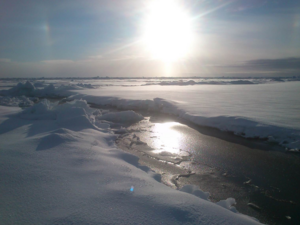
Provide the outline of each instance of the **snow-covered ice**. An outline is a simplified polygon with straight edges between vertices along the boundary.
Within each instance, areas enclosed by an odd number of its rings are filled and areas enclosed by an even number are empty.
[[[137,113],[131,110],[130,111],[114,112],[107,113],[103,115],[97,117],[98,120],[103,120],[110,121],[118,123],[132,123],[137,122],[143,119],[144,119],[144,117]]]
[[[31,97],[66,97],[70,100],[75,99],[84,99],[90,103],[101,105],[108,105],[121,109],[132,110],[137,109],[158,111],[178,116],[199,125],[207,126],[217,128],[223,131],[229,131],[241,136],[249,138],[262,138],[271,142],[279,144],[290,149],[300,149],[300,119],[299,115],[300,107],[300,82],[294,77],[291,83],[289,79],[272,78],[268,79],[213,79],[196,82],[216,82],[227,85],[189,85],[195,82],[182,80],[160,81],[172,83],[172,85],[150,85],[143,86],[140,80],[131,80],[131,85],[139,83],[139,85],[131,86],[129,81],[125,80],[128,83],[125,87],[115,86],[124,80],[114,80],[115,84],[109,87],[99,85],[103,80],[84,80],[85,83],[93,81],[93,86],[102,86],[99,88],[91,88],[92,85],[87,88],[77,86],[77,81],[68,82],[64,80],[45,80],[45,86],[42,88],[35,87],[31,82],[20,83],[11,89],[0,91],[0,94],[8,97],[25,95]],[[250,82],[258,85],[244,85]],[[154,83],[160,79],[155,79],[150,82]],[[228,85],[230,83],[236,83],[236,85]]]
[[[216,204],[208,201],[208,194],[192,186],[183,187],[180,191],[172,189],[160,183],[160,176],[144,166],[140,166],[137,157],[118,150],[114,142],[116,137],[111,131],[109,126],[98,127],[96,122],[98,113],[94,113],[95,110],[90,108],[84,100],[78,100],[60,105],[44,100],[39,103],[22,111],[15,107],[0,106],[0,155],[0,190],[1,198],[0,209],[1,215],[0,224],[156,224],[260,224],[255,220],[231,209],[232,201],[226,200],[227,204]]]
[[[241,136],[249,138],[261,138],[270,140],[291,149],[300,149],[300,99],[298,98],[300,89],[300,82],[281,83],[258,85],[238,85],[230,87],[226,85],[180,86],[145,86],[141,87],[105,88],[94,90],[80,90],[69,92],[69,99],[84,99],[91,103],[102,105],[108,105],[116,107],[120,109],[138,109],[158,111],[178,116],[199,125],[214,127],[224,131],[229,131]]]
[[[34,102],[38,101],[38,98],[30,97],[29,98],[24,96],[11,97],[7,96],[1,97],[0,95],[0,105],[9,106],[13,106],[28,107],[33,105],[34,103]]]

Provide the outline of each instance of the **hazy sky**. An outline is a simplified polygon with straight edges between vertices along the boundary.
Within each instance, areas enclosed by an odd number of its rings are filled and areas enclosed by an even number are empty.
[[[170,62],[153,57],[142,40],[149,12],[148,7],[154,1],[146,0],[9,0],[0,0],[0,77],[39,77],[58,76],[62,77],[77,76],[222,76],[271,76],[300,75],[300,0],[173,0],[179,8],[188,16],[193,34],[193,41],[187,54],[183,57]],[[164,8],[166,17],[171,18],[169,8]],[[158,0],[162,2],[171,0]]]

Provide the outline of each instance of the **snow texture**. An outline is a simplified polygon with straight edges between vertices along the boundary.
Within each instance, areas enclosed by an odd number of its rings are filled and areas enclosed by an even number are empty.
[[[201,190],[189,186],[180,191],[174,190],[160,183],[160,175],[156,174],[147,167],[139,165],[137,157],[118,150],[114,142],[116,137],[110,130],[95,126],[94,110],[89,107],[86,101],[80,100],[58,105],[43,100],[38,104],[19,112],[21,110],[13,107],[0,106],[0,155],[0,183],[1,197],[0,210],[1,214],[0,224],[74,224],[156,224],[230,224],[247,225],[260,223],[247,216],[233,212],[211,202],[192,195],[207,196]]]
[[[236,202],[234,198],[229,198],[225,200],[222,200],[216,203],[218,205],[231,211],[236,213],[238,212],[234,206],[232,205],[236,205]]]
[[[9,106],[13,106],[28,107],[33,105],[34,103],[34,102],[38,101],[38,98],[29,98],[24,96],[14,97],[7,97],[9,96],[1,97],[0,95],[0,105]]]
[[[204,192],[198,187],[194,185],[187,185],[185,186],[180,189],[180,191],[188,193],[196,196],[202,199],[209,201],[209,196],[211,195],[207,192]]]
[[[115,122],[120,123],[132,123],[137,122],[144,119],[144,117],[139,114],[134,112],[135,111],[124,111],[120,112],[113,112],[105,114],[101,116],[95,117],[99,120],[103,120]]]
[[[63,92],[65,91],[74,90],[80,90],[83,88],[76,85],[70,85],[72,84],[66,85],[60,85],[60,86],[56,88],[53,84],[50,84],[46,86],[43,87],[45,88],[37,88],[41,86],[38,82],[37,87],[31,82],[27,81],[26,83],[19,83],[14,87],[10,89],[6,90],[0,90],[0,95],[7,96],[19,96],[38,97],[55,97],[64,96]]]
[[[269,140],[275,143],[290,149],[300,149],[300,121],[299,116],[300,102],[295,93],[300,91],[299,83],[281,83],[272,85],[258,86],[250,86],[247,93],[245,86],[238,85],[229,89],[225,86],[207,86],[205,89],[193,86],[189,88],[183,87],[180,89],[173,87],[161,87],[124,88],[124,90],[111,89],[108,91],[71,91],[69,99],[84,99],[91,103],[102,105],[109,105],[124,110],[136,109],[162,112],[180,117],[198,125],[217,128],[222,131],[232,132],[236,135],[242,136],[246,138],[251,138]],[[158,95],[164,98],[151,98]],[[284,89],[291,90],[291,95]],[[278,100],[275,101],[276,95],[278,95]]]
[[[167,80],[159,82],[170,82],[175,85],[169,85],[159,86],[155,85],[141,86],[129,86],[137,80],[130,81],[122,80],[114,81],[115,85],[119,82],[126,83],[127,87],[103,87],[99,89],[83,88],[69,82],[63,81],[48,81],[48,85],[40,89],[34,86],[31,82],[21,83],[8,90],[1,90],[0,94],[9,97],[24,96],[31,97],[66,97],[70,100],[79,99],[83,99],[90,103],[115,107],[124,110],[146,110],[162,112],[183,118],[193,123],[204,126],[212,127],[247,138],[263,139],[290,149],[296,150],[300,149],[300,120],[299,116],[300,104],[299,96],[300,82],[296,82],[299,78],[296,77],[292,79],[275,78],[265,79],[209,79],[204,79],[196,82],[218,82],[214,84],[225,82],[238,85],[192,85],[194,80]],[[261,85],[243,85],[253,83],[268,83]],[[110,120],[103,118],[108,116],[103,115],[102,120]],[[156,79],[152,84],[160,79]],[[291,80],[294,82],[287,82]]]

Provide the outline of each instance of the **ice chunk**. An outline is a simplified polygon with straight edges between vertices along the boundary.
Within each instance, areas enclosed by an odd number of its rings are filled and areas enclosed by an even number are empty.
[[[216,203],[218,205],[231,211],[236,213],[238,212],[234,206],[232,206],[236,204],[236,202],[234,198],[227,198],[226,200],[222,200]]]

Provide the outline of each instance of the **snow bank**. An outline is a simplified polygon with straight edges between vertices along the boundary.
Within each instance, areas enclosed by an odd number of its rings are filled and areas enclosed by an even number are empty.
[[[281,88],[280,105],[277,102],[277,98],[272,90],[287,84],[281,83],[274,87],[269,84],[263,87],[256,85],[249,85],[247,90],[251,87],[251,94],[244,93],[245,87],[238,85],[229,89],[224,85],[214,87],[214,89],[218,88],[219,92],[212,91],[213,87],[209,86],[198,86],[180,87],[180,92],[178,87],[154,87],[110,88],[98,90],[92,89],[86,89],[84,90],[80,87],[62,85],[56,88],[51,84],[41,89],[37,89],[29,82],[23,84],[19,84],[15,87],[2,93],[17,95],[27,93],[27,96],[45,97],[50,96],[63,96],[68,97],[68,100],[83,99],[90,103],[116,107],[123,110],[148,110],[166,113],[180,117],[199,125],[217,128],[223,131],[232,132],[237,135],[247,138],[258,138],[266,140],[294,150],[300,149],[300,125],[296,108],[299,102],[296,98],[291,99],[291,96],[295,96],[294,92],[288,95],[287,89],[298,87],[295,81],[293,86],[289,85],[285,88]],[[103,120],[123,123],[126,119],[136,121],[143,119],[136,115],[125,115],[123,111],[123,115],[119,114],[114,114],[97,116],[98,119]],[[292,103],[286,104],[283,100],[294,102],[292,112],[285,112],[286,106],[292,105]],[[289,127],[287,125],[285,115],[290,116],[288,119]],[[276,123],[273,123],[274,113],[276,113]],[[246,81],[238,80],[238,84],[247,82]],[[161,96],[161,98],[153,98],[153,96]],[[271,108],[271,101],[275,101]],[[260,95],[266,93],[265,97]],[[259,101],[257,99],[261,97]]]
[[[98,112],[98,110],[94,110],[90,108],[85,100],[77,100],[60,105],[58,105],[55,103],[50,103],[47,99],[43,99],[42,101],[34,105],[33,106],[22,111],[19,115],[20,118],[30,120],[54,120],[62,126],[67,127],[71,127],[74,129],[81,126],[86,127],[94,128],[95,122],[95,112]]]
[[[232,132],[236,135],[241,136],[247,138],[262,139],[267,140],[280,145],[286,147],[293,149],[300,149],[300,131],[295,129],[280,127],[272,125],[265,124],[261,122],[250,120],[246,118],[240,117],[226,116],[212,117],[208,118],[206,117],[196,116],[185,114],[181,117],[199,125],[217,128],[222,131]]]
[[[247,138],[251,138],[268,140],[290,149],[300,149],[300,130],[272,125],[238,116],[224,116],[210,117],[198,115],[193,115],[189,113],[175,101],[171,101],[160,98],[156,98],[152,100],[131,100],[112,97],[91,96],[78,94],[80,95],[73,95],[68,99],[84,99],[91,103],[102,105],[109,105],[124,110],[134,109],[141,110],[147,110],[166,113],[180,117],[198,125],[216,128],[222,131],[232,132],[236,135]]]
[[[115,135],[109,132],[109,128],[102,130],[93,125],[93,116],[94,109],[89,108],[85,101],[76,101],[60,105],[51,104],[46,99],[38,104],[27,109],[17,116],[0,117],[0,121],[6,120],[0,124],[0,131],[1,155],[0,159],[1,177],[0,187],[2,199],[0,223],[5,224],[135,224],[196,224],[253,225],[259,223],[244,215],[230,211],[213,203],[191,195],[203,196],[203,192],[193,187],[186,187],[181,191],[174,190],[160,183],[160,176],[152,172],[148,167],[138,165],[138,157],[119,151],[115,145]],[[49,112],[56,116],[49,120]]]
[[[133,111],[123,111],[121,112],[113,112],[105,114],[101,116],[95,117],[99,120],[103,120],[115,122],[120,123],[132,123],[137,122],[144,119],[144,117],[137,113]]]
[[[47,100],[45,99],[43,100],[37,104],[36,104],[29,108],[27,108],[19,114],[20,118],[31,120],[54,120],[56,119],[56,115],[52,110],[53,105],[52,107],[51,103]]]

